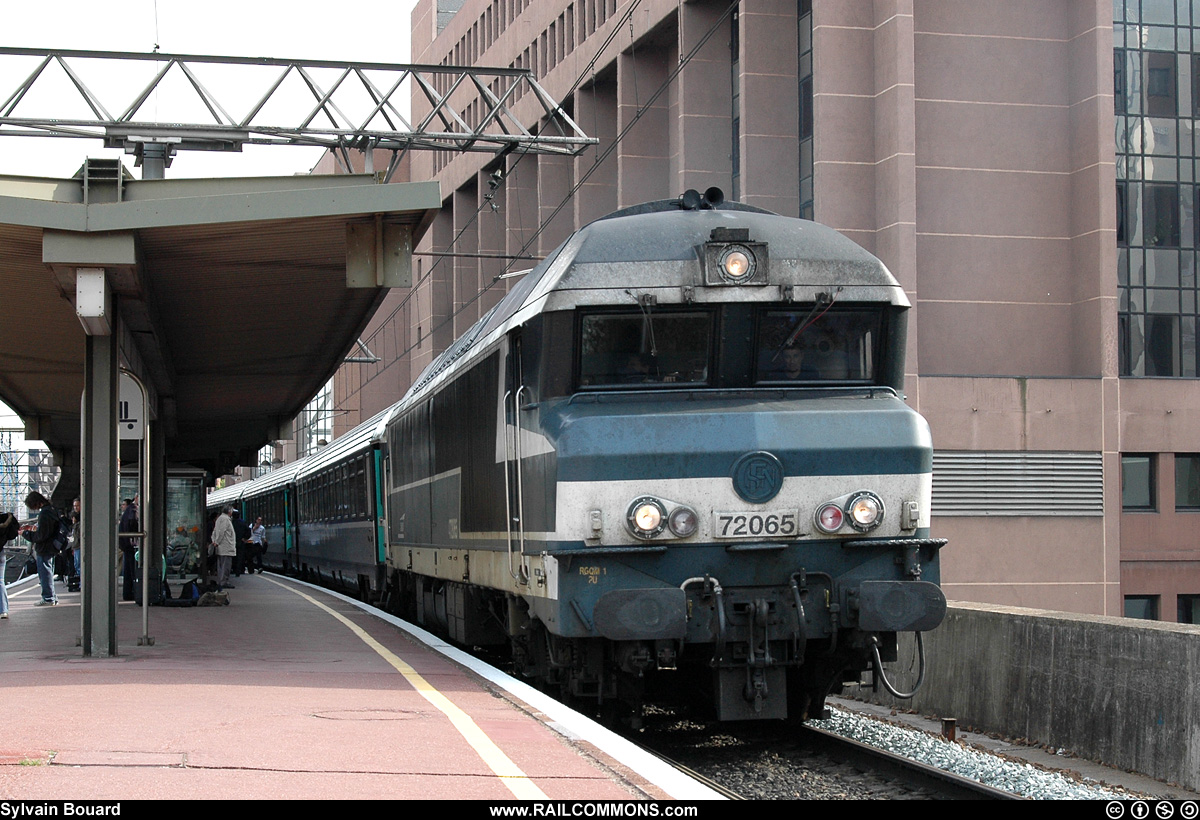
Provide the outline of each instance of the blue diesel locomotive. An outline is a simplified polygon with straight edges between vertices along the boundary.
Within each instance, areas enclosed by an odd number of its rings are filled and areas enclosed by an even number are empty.
[[[396,406],[295,468],[291,483],[275,482],[270,493],[291,493],[274,563],[321,570],[414,621],[465,645],[510,647],[518,671],[573,696],[618,710],[633,708],[667,690],[700,696],[725,720],[813,716],[832,689],[895,656],[896,632],[932,630],[944,617],[945,599],[938,585],[940,540],[929,537],[932,448],[928,424],[901,400],[908,299],[881,261],[828,227],[725,201],[713,190],[619,211],[574,233],[430,366]],[[245,507],[261,495],[252,482],[240,492]]]

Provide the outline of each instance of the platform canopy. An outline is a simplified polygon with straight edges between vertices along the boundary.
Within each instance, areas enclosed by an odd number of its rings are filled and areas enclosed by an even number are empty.
[[[53,449],[79,447],[86,334],[75,307],[78,271],[103,269],[112,296],[122,360],[147,384],[158,405],[169,461],[194,463],[219,474],[271,440],[286,437],[286,426],[336,370],[391,286],[407,286],[411,280],[411,250],[441,205],[437,183],[381,184],[375,175],[297,176],[276,178],[133,180],[117,160],[90,160],[73,180],[0,176],[0,296],[5,310],[0,332],[0,398],[25,419],[27,437],[44,440]]]

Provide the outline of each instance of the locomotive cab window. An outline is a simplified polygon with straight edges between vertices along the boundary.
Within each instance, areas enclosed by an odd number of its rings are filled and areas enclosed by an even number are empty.
[[[611,313],[584,315],[580,322],[579,385],[584,388],[643,388],[706,385],[709,381],[713,319],[710,311],[668,311],[648,307],[645,312]]]
[[[762,384],[801,382],[831,382],[872,383],[875,379],[881,332],[882,312],[877,310],[822,310],[810,306],[784,310],[773,309],[760,313],[756,337],[756,382]]]

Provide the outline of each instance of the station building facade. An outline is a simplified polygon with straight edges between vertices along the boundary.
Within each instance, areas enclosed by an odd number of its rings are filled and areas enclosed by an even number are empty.
[[[884,260],[912,300],[906,399],[930,421],[936,446],[933,532],[950,540],[943,554],[943,584],[950,599],[1194,622],[1200,621],[1200,394],[1196,254],[1200,249],[1200,137],[1193,128],[1200,92],[1200,3],[1189,0],[1013,0],[1001,4],[947,0],[429,0],[420,0],[413,14],[413,63],[526,67],[598,145],[576,157],[425,152],[411,155],[411,179],[438,179],[445,199],[441,214],[416,251],[413,290],[392,294],[363,337],[380,363],[345,365],[334,385],[343,430],[396,400],[424,366],[500,298],[513,280],[502,275],[531,265],[578,227],[617,208],[715,185],[742,202],[833,226]],[[537,117],[532,100],[516,99],[511,108],[523,117]],[[476,116],[482,101],[464,93],[462,116]],[[429,106],[416,94],[412,112],[417,120]]]

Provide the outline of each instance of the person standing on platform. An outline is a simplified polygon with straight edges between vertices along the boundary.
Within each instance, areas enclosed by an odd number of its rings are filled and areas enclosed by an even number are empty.
[[[4,514],[0,519],[0,619],[8,619],[9,606],[7,593],[5,587],[5,577],[6,563],[5,546],[19,535],[19,522],[14,514]]]
[[[250,525],[242,519],[239,510],[235,509],[232,512],[232,522],[236,535],[236,555],[233,566],[233,573],[234,577],[240,577],[244,571],[249,571],[249,553],[252,548],[252,538]]]
[[[252,574],[256,569],[260,575],[263,571],[263,564],[262,557],[267,547],[266,536],[266,530],[263,518],[258,516],[251,530],[251,547],[247,571]]]
[[[68,585],[68,591],[78,591],[81,583],[81,501],[78,496],[73,503],[73,508],[68,518],[70,528],[69,543],[72,549],[73,567],[73,575]]]
[[[57,551],[54,542],[55,536],[63,525],[58,513],[44,496],[34,490],[26,496],[25,505],[37,513],[37,521],[35,526],[22,527],[23,536],[34,545],[37,571],[41,587],[42,600],[36,606],[58,605],[58,601],[54,590],[53,563]]]
[[[138,517],[138,510],[134,499],[125,499],[122,506],[122,513],[118,528],[119,537],[118,541],[122,556],[122,572],[123,584],[122,597],[124,601],[135,601],[136,553],[140,544],[140,538],[120,535],[120,533],[135,533],[140,531],[140,525]]]
[[[213,530],[210,550],[217,555],[217,574],[216,578],[217,590],[221,591],[226,588],[234,588],[228,582],[233,559],[237,553],[236,544],[236,535],[230,514],[234,509],[227,505],[216,519]]]

